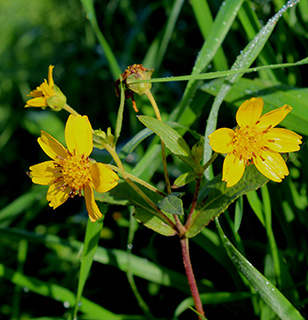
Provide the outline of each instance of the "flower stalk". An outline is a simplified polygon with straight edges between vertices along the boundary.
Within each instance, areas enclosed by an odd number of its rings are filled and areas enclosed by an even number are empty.
[[[170,225],[179,235],[180,231],[175,223],[162,212],[157,206],[140,188],[127,176],[123,165],[119,157],[114,148],[107,144],[103,143],[103,147],[108,151],[119,168],[121,169],[124,180],[134,189],[136,193],[140,195],[155,211],[157,216],[167,223],[169,225]]]
[[[168,194],[171,194],[172,190],[171,189],[171,185],[168,172],[167,165],[166,156],[165,145],[163,141],[161,139],[162,158],[164,173],[166,184]],[[154,110],[156,117],[159,121],[163,121],[162,120],[159,109],[153,96],[150,90],[149,89],[144,92],[145,96],[146,95],[150,102]]]

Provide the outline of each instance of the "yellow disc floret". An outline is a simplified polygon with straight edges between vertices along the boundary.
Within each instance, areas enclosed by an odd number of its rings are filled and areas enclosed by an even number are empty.
[[[81,191],[90,181],[90,170],[91,164],[87,156],[81,155],[77,155],[69,153],[66,159],[57,159],[57,166],[60,168],[62,175],[59,179],[63,180],[63,184],[61,187],[64,191],[67,187],[71,189],[70,196],[73,197],[77,194],[81,195]]]
[[[232,142],[234,147],[234,154],[240,157],[240,160],[245,160],[247,166],[252,163],[254,158],[260,155],[260,150],[264,149],[266,141],[267,141],[266,136],[268,129],[264,130],[253,126],[244,126],[246,127],[236,128],[235,130],[235,134]]]

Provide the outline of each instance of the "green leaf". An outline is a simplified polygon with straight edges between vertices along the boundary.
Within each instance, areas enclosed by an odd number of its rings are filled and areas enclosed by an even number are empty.
[[[136,208],[135,211],[134,216],[136,220],[140,223],[141,223],[147,227],[165,236],[172,236],[176,234],[175,230],[172,228],[161,219],[157,216],[150,212],[141,208]],[[165,213],[166,217],[167,215],[173,222],[173,218],[171,214]]]
[[[94,223],[88,219],[82,256],[78,284],[75,307],[74,308],[74,313],[71,319],[77,319],[77,314],[79,307],[79,303],[81,300],[82,294],[86,280],[89,274],[92,265],[95,252],[97,248],[101,230],[103,226],[103,219],[98,220]],[[106,204],[101,211],[104,217],[108,207]]]
[[[236,202],[235,207],[234,232],[237,233],[238,231],[239,230],[243,215],[243,200],[242,195],[241,198],[240,196]]]
[[[184,214],[183,203],[181,199],[179,199],[179,195],[184,195],[181,193],[182,194],[176,193],[172,193],[163,199],[158,205],[158,206],[164,213],[168,213],[178,215],[182,215]]]
[[[94,0],[81,0],[81,2],[83,6],[86,13],[86,15],[101,45],[104,52],[109,65],[109,67],[113,76],[114,80],[116,80],[121,72],[121,69],[112,50],[109,45],[107,41],[102,33],[98,24],[95,12],[94,4]]]
[[[226,210],[228,206],[240,196],[252,190],[255,190],[259,188],[270,180],[264,176],[252,165],[246,168],[242,179],[237,184],[232,187],[227,187],[225,182],[221,182],[221,174],[207,183],[200,193],[197,208],[193,215],[192,220],[186,235],[188,237],[192,237],[199,233],[209,222]]]
[[[263,48],[265,44],[268,40],[275,26],[282,14],[291,6],[287,5],[289,6],[285,6],[274,15],[262,28],[259,32],[248,44],[240,54],[232,66],[231,70],[239,71],[250,67],[250,66],[255,60]],[[210,157],[212,153],[212,149],[208,144],[209,140],[208,137],[216,128],[217,124],[217,120],[219,109],[227,94],[230,90],[233,84],[239,81],[243,74],[240,73],[226,77],[224,82],[220,88],[215,99],[208,118],[205,133],[205,145],[204,160],[207,161]],[[209,175],[208,170],[205,173],[208,178]]]
[[[165,144],[168,149],[174,154],[187,164],[194,169],[196,165],[190,151],[189,147],[182,136],[176,131],[167,124],[152,117],[146,116],[139,116],[138,119],[148,128],[158,135]]]
[[[222,4],[216,17],[209,33],[206,40],[203,45],[197,58],[191,74],[193,75],[197,75],[205,71],[207,67],[214,57],[221,46],[236,17],[236,14],[243,2],[243,0],[225,0]],[[182,114],[185,109],[190,109],[190,105],[192,100],[194,96],[198,85],[200,84],[199,81],[194,80],[190,80],[187,84],[186,88],[180,103],[177,107],[172,113],[170,120],[178,120]]]
[[[124,85],[122,82],[122,77],[120,74],[120,80],[119,84],[120,92],[120,104],[117,117],[115,129],[114,140],[114,145],[116,145],[116,144],[121,132],[123,120],[123,116],[125,101],[125,90]]]
[[[120,180],[117,186],[108,192],[104,193],[98,193],[94,191],[94,195],[95,199],[102,202],[111,204],[115,205],[130,206],[130,205],[142,207],[147,209],[152,212],[153,209],[149,206],[147,202],[140,197],[124,180]],[[162,196],[154,192],[149,191],[149,190],[141,185],[138,186],[144,193],[148,195],[151,200],[156,204],[164,198]]]
[[[172,188],[179,188],[193,181],[195,181],[198,176],[195,172],[191,171],[190,172],[186,172],[182,174],[175,180],[173,185]]]
[[[45,282],[33,277],[26,276],[5,266],[2,264],[0,264],[0,277],[10,281],[18,286],[27,288],[32,291],[43,296],[49,297],[56,301],[69,303],[69,305],[73,305],[75,303],[76,299],[75,295],[67,289],[61,286],[54,284],[50,282]],[[95,319],[101,319],[120,320],[124,318],[111,312],[105,309],[93,302],[87,299],[83,298],[81,300],[80,312],[81,311]]]
[[[227,252],[234,264],[260,296],[261,299],[278,315],[280,319],[285,320],[305,320],[298,311],[284,296],[270,281],[266,278],[243,256],[240,253],[232,244],[228,238],[227,238],[222,229],[217,218],[215,220],[219,233],[221,240],[225,247]]]
[[[254,97],[261,96],[264,101],[264,108],[263,113],[265,113],[280,107],[286,104],[290,105],[293,109],[281,123],[281,125],[291,130],[293,130],[301,134],[308,135],[308,88],[298,88],[285,85],[281,83],[268,80],[259,79],[259,78],[253,80],[244,78],[242,78],[235,84],[225,98],[225,101],[230,103],[237,108],[246,100]],[[223,79],[217,79],[206,84],[201,87],[202,90],[213,95],[217,95],[219,89],[223,83]]]
[[[141,257],[137,256],[133,254],[129,254],[125,251],[117,249],[109,249],[102,247],[98,247],[95,254],[94,259],[97,262],[114,267],[126,273],[128,269],[132,274],[148,281],[161,285],[178,289],[180,291],[189,294],[190,291],[187,283],[187,279],[183,274],[161,266]],[[81,249],[82,249],[83,243],[77,240],[61,238],[55,235],[48,234],[44,235],[34,233],[19,229],[11,228],[0,228],[0,237],[7,239],[10,238],[11,241],[23,239],[26,239],[31,242],[44,245],[48,247],[63,248],[70,248],[73,252],[77,260]],[[200,282],[199,288],[202,292],[208,290],[208,286]],[[83,312],[87,312],[86,309],[82,309]],[[86,307],[83,303],[81,307]],[[29,286],[25,285],[26,287],[30,288]]]

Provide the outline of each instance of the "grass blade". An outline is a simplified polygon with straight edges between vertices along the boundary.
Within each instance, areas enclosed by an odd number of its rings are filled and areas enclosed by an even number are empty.
[[[283,320],[304,320],[296,308],[289,302],[275,286],[256,269],[253,266],[245,257],[241,255],[239,251],[234,247],[224,233],[219,223],[218,218],[215,219],[215,220],[219,233],[221,239],[231,259],[240,272],[245,276],[252,286],[260,296],[265,303]]]
[[[77,318],[77,313],[79,308],[79,304],[81,300],[82,294],[86,280],[89,274],[93,261],[94,256],[97,248],[101,230],[103,226],[103,218],[98,221],[94,223],[88,219],[84,243],[83,246],[83,251],[81,261],[80,271],[76,299],[76,301],[72,318],[73,319]],[[108,207],[106,204],[101,210],[104,217]]]

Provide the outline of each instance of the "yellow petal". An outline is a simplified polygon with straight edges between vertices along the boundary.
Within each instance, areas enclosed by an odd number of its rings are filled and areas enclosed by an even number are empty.
[[[51,184],[47,192],[47,196],[46,197],[47,201],[50,201],[49,206],[55,209],[65,202],[69,197],[70,193],[70,189],[68,188],[64,189],[66,190],[61,190],[61,188],[62,182],[56,182],[58,183]]]
[[[52,74],[54,66],[50,65],[49,67],[48,74],[48,83],[51,88],[55,87],[54,86],[54,83]]]
[[[91,222],[94,222],[99,219],[102,215],[95,201],[92,187],[88,185],[87,184],[84,188],[84,194],[86,205],[86,206]]]
[[[96,163],[91,166],[90,170],[93,186],[96,191],[101,193],[106,192],[110,190],[115,187],[118,183],[117,182],[119,179],[118,175],[112,170],[104,164],[100,163]]]
[[[57,178],[61,176],[61,173],[57,171],[53,161],[47,161],[30,167],[31,172],[32,182],[37,184],[44,185],[48,185],[53,183]]]
[[[52,96],[56,93],[55,92],[48,84],[46,80],[40,85],[40,86],[43,91],[44,96],[47,98]]]
[[[274,127],[281,122],[292,109],[289,105],[284,105],[284,106],[277,109],[271,111],[263,115],[259,120],[256,127],[262,128]]]
[[[241,160],[232,153],[229,153],[226,157],[223,164],[223,169],[222,180],[227,182],[227,187],[230,187],[236,184],[242,177],[244,173],[245,167],[245,162],[243,159]]]
[[[47,106],[46,99],[43,97],[37,97],[32,99],[31,99],[27,101],[27,103],[26,107],[45,107]]]
[[[220,128],[215,131],[211,134],[209,136],[209,143],[213,150],[214,151],[220,153],[228,153],[234,150],[234,145],[233,147],[232,141],[234,137],[234,133],[235,134],[233,130],[228,128]]]
[[[42,131],[41,132],[41,136],[42,137],[38,138],[38,142],[44,151],[50,158],[55,159],[58,157],[62,158],[66,158],[67,156],[67,152],[63,145],[46,132]]]
[[[281,182],[283,178],[289,174],[289,172],[285,162],[279,153],[271,151],[272,150],[268,150],[266,151],[262,151],[260,155],[254,159],[254,163],[257,169],[265,176],[271,180],[277,182]]]
[[[65,138],[67,146],[70,152],[74,152],[75,149],[76,154],[81,155],[89,156],[91,153],[93,148],[92,133],[92,129],[91,125],[87,116],[83,116],[79,115],[75,116],[74,115],[70,115],[67,121],[65,131]]]
[[[262,98],[258,97],[259,98],[252,98],[242,103],[238,110],[236,114],[236,120],[238,124],[240,127],[244,127],[251,124],[255,124],[256,122],[260,117],[262,113],[264,103]]]
[[[302,143],[301,140],[302,137],[294,132],[286,129],[280,128],[272,128],[266,135],[266,139],[268,139],[268,142],[264,145],[274,151],[279,152],[292,152],[297,151],[301,148],[298,146]]]
[[[38,88],[30,92],[31,93],[26,96],[35,97],[41,97],[42,95],[42,89],[40,87],[36,87]]]

